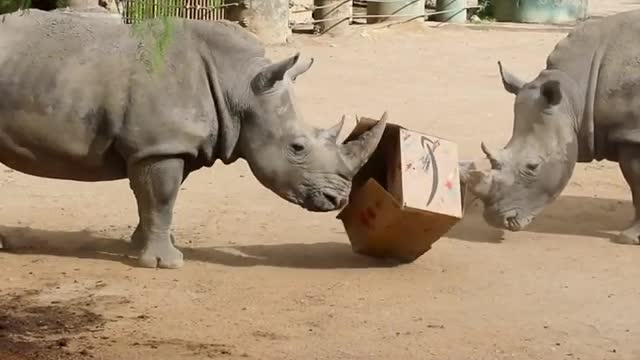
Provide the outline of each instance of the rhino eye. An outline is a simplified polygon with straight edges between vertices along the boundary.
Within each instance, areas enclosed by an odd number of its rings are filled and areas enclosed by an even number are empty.
[[[296,153],[300,153],[304,151],[305,150],[305,146],[303,144],[299,143],[292,143],[290,146],[293,152]]]
[[[538,169],[539,165],[538,163],[528,163],[526,166],[526,168],[530,171],[536,171]]]

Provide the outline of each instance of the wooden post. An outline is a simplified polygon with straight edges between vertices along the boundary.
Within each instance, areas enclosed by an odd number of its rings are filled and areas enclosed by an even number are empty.
[[[352,11],[352,0],[314,0],[315,9],[313,12],[313,20],[322,20],[314,25],[314,32],[323,34],[325,33],[336,34],[343,33],[348,27],[351,21]]]
[[[289,0],[248,0],[248,10],[243,11],[241,22],[247,29],[255,34],[262,41],[267,44],[281,44],[286,42],[291,34],[291,30],[289,24]]]

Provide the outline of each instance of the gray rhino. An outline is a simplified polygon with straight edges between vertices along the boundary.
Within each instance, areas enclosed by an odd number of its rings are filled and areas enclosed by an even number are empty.
[[[183,254],[173,246],[174,240],[170,230],[174,205],[180,186],[190,173],[204,167],[211,167],[217,159],[227,165],[243,158],[260,183],[282,198],[312,212],[337,210],[345,204],[354,174],[368,159],[380,140],[385,125],[386,117],[362,136],[345,144],[336,141],[345,119],[327,130],[313,128],[302,121],[294,100],[293,82],[312,65],[314,59],[302,60],[298,54],[275,63],[265,58],[265,48],[254,36],[239,26],[225,21],[215,22],[173,19],[170,39],[165,45],[162,65],[151,69],[153,54],[149,49],[157,42],[150,35],[160,29],[161,20],[148,21],[149,30],[140,34],[130,31],[129,26],[100,19],[31,10],[29,14],[12,13],[6,16],[0,26],[0,162],[17,171],[39,177],[89,182],[128,179],[138,206],[139,222],[131,238],[132,247],[140,252],[139,263],[145,267],[178,268],[183,265]]]
[[[532,81],[526,82],[509,73],[498,61],[501,77],[505,90],[515,95],[513,133],[503,150],[495,151],[482,143],[481,148],[491,165],[490,169],[482,170],[468,161],[461,164],[461,179],[472,193],[484,202],[484,219],[492,226],[513,231],[523,230],[546,205],[555,200],[568,183],[576,163],[607,160],[619,163],[623,175],[631,189],[636,215],[630,227],[619,234],[617,241],[622,243],[639,244],[640,226],[640,42],[640,11],[631,11],[596,20],[589,20],[579,25],[555,46],[546,61],[546,68]]]

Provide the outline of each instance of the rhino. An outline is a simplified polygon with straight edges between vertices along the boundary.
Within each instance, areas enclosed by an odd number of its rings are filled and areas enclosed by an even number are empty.
[[[89,182],[127,180],[137,202],[138,224],[131,236],[131,248],[138,252],[138,261],[141,267],[177,269],[184,265],[183,255],[177,248],[171,231],[173,210],[180,186],[193,171],[212,166],[218,159],[225,165],[244,159],[259,183],[281,198],[311,212],[326,212],[340,209],[347,201],[352,178],[368,159],[379,142],[386,123],[386,116],[362,136],[345,143],[337,142],[345,118],[329,129],[318,129],[304,122],[296,104],[293,82],[313,65],[314,58],[304,59],[297,53],[276,63],[266,58],[264,45],[251,33],[233,22],[174,19],[167,23],[157,18],[135,28],[103,19],[31,10],[29,14],[10,13],[0,25],[0,163],[21,173],[43,178]],[[164,45],[161,65],[153,65],[155,47],[164,24],[170,24],[171,37]]]
[[[491,168],[481,169],[476,162],[466,161],[461,163],[461,180],[472,194],[484,203],[483,217],[488,224],[494,227],[514,231],[524,230],[546,206],[554,201],[566,186],[577,163],[607,160],[618,163],[624,178],[630,188],[636,215],[629,227],[618,234],[615,241],[626,244],[640,244],[640,62],[640,48],[637,41],[640,36],[640,11],[635,10],[584,22],[559,41],[546,59],[546,67],[532,80],[527,82],[512,74],[498,60],[498,67],[504,89],[515,96],[514,109],[514,123],[511,138],[503,149],[493,150],[482,141],[481,148]]]

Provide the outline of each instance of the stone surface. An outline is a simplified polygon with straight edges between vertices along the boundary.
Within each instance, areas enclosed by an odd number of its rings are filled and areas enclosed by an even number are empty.
[[[289,19],[290,13],[289,4],[289,0],[260,0],[258,1],[252,1],[250,9],[243,13],[243,19],[247,28],[257,36],[260,40],[269,45],[286,43],[291,34],[291,30],[289,26]]]

